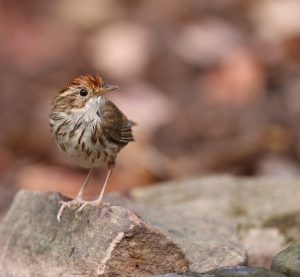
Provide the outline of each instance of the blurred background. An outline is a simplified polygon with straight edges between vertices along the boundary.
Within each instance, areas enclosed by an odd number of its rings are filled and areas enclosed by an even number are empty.
[[[29,1],[1,0],[0,5],[0,112],[0,210],[8,204],[17,189],[24,188],[33,190],[58,191],[72,197],[76,194],[87,172],[66,160],[57,148],[49,131],[48,116],[52,99],[69,80],[80,74],[101,74],[107,83],[117,84],[121,89],[107,96],[131,119],[139,124],[134,130],[136,142],[129,145],[121,152],[108,191],[118,190],[126,193],[132,187],[149,185],[158,181],[217,173],[228,173],[247,176],[268,175],[282,177],[294,177],[300,174],[300,1],[248,0],[163,0],[75,0]],[[106,172],[103,167],[95,176],[87,191],[87,195],[96,195]]]

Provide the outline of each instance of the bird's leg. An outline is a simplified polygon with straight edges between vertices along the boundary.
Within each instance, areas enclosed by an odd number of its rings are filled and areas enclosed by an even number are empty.
[[[75,207],[84,203],[84,200],[82,198],[84,191],[84,190],[90,179],[94,171],[93,167],[89,172],[80,189],[75,199],[68,201],[60,201],[59,203],[61,206],[58,212],[57,217],[57,219],[59,222],[64,209],[67,207],[70,208]]]
[[[79,202],[82,202],[83,201],[82,197],[84,192],[84,190],[90,179],[94,171],[94,168],[91,168],[86,178],[79,191],[75,199],[76,200]]]
[[[108,182],[112,173],[113,169],[113,167],[112,167],[108,169],[108,172],[103,186],[99,195],[99,196],[96,201],[96,205],[100,205],[100,204],[102,201],[103,196]]]
[[[113,166],[111,166],[108,168],[108,172],[104,183],[98,198],[96,200],[92,201],[82,201],[84,202],[77,211],[79,212],[82,211],[85,206],[89,205],[96,206],[100,206],[101,203],[102,205],[102,200],[105,190],[106,187],[111,175],[113,170]]]

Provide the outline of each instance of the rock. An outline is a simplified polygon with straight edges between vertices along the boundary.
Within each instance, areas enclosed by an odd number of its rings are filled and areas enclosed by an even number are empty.
[[[182,275],[179,273],[170,273],[162,275],[154,275],[150,277],[194,277],[203,276],[199,273],[196,273],[189,272],[185,273],[184,275]],[[208,275],[204,275],[209,277],[211,276]]]
[[[299,212],[300,208],[300,202],[294,200],[300,198],[300,179],[262,178],[243,178],[228,176],[211,176],[209,177],[200,177],[187,180],[169,182],[147,188],[139,189],[135,189],[129,194],[133,199],[138,202],[154,209],[159,209],[162,214],[167,212],[179,214],[184,218],[196,215],[202,220],[206,219],[219,221],[220,220],[226,220],[230,223],[237,223],[239,226],[239,234],[241,238],[241,244],[246,248],[249,255],[249,266],[262,266],[269,267],[271,258],[286,246],[287,242],[299,238],[300,228],[299,224],[300,220]],[[254,236],[259,237],[259,240],[253,238]]]
[[[243,245],[247,248],[248,258],[247,264],[250,265],[262,266],[266,266],[270,268],[274,254],[284,249],[286,243],[284,235],[276,228],[251,228],[244,231],[241,236],[242,238],[241,240]]]
[[[286,237],[288,241],[292,241],[297,240],[300,238],[300,211],[295,211],[297,212],[293,212],[282,214],[275,216],[264,222],[264,227],[275,227]]]
[[[58,202],[63,199],[56,193],[40,193],[24,191],[19,191],[9,211],[0,226],[0,270],[2,276],[26,277],[31,276],[142,276],[153,274],[162,274],[170,272],[183,272],[188,270],[188,262],[182,250],[169,238],[156,228],[146,222],[133,211],[119,206],[108,206],[101,208],[87,207],[80,215],[69,209],[66,209],[59,224],[56,219],[56,214],[58,210]]]
[[[236,267],[234,267],[222,268],[210,271],[206,273],[198,274],[200,273],[184,273],[182,274],[174,273],[162,275],[155,275],[155,277],[283,277],[285,276],[281,274],[264,268],[255,267],[251,268],[240,266]]]
[[[197,273],[187,272],[189,273],[184,273],[183,275],[179,273],[172,273],[161,275],[155,275],[149,277],[199,277],[203,276],[203,274]],[[210,277],[212,275],[209,275],[205,274],[204,276]]]
[[[287,276],[294,277],[299,277],[300,275],[300,241],[297,242],[293,243],[292,243],[289,247],[277,254],[273,260],[272,267],[272,269],[278,272],[280,272],[287,275]]]
[[[221,176],[198,177],[187,180],[162,183],[158,185],[140,189],[138,188],[131,191],[130,196],[136,201],[151,207],[157,207],[164,210],[174,211],[186,214],[195,214],[195,210],[199,216],[218,219],[225,218],[236,221],[241,224],[259,225],[272,218],[281,214],[296,212],[300,209],[300,202],[291,200],[300,198],[300,179],[258,178],[242,178],[225,175]],[[284,201],[285,205],[281,205]]]
[[[247,256],[244,248],[240,243],[236,225],[223,220],[214,220],[204,219],[196,213],[192,212],[184,215],[179,212],[175,212],[153,208],[147,208],[142,205],[133,202],[119,194],[110,194],[107,199],[111,203],[122,206],[136,211],[152,224],[163,230],[167,231],[169,235],[183,250],[190,263],[190,270],[194,272],[202,272],[221,267],[242,265],[246,263]]]

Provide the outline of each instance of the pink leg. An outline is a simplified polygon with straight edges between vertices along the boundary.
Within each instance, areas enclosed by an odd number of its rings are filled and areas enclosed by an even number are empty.
[[[104,183],[98,198],[96,200],[92,201],[84,201],[84,202],[80,207],[78,210],[78,212],[82,211],[85,206],[90,205],[94,206],[98,206],[102,203],[102,199],[108,182],[112,173],[113,169],[113,167],[110,167],[109,169]]]
[[[94,171],[93,167],[89,172],[77,195],[76,198],[70,201],[60,201],[60,203],[59,203],[61,206],[58,212],[57,216],[57,220],[60,222],[61,217],[63,212],[66,207],[70,208],[75,207],[84,203],[84,200],[82,198],[84,191],[84,190],[90,179]]]

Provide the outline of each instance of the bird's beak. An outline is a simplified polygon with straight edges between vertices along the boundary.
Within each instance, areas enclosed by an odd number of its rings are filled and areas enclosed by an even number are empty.
[[[119,87],[115,85],[105,84],[102,86],[102,92],[104,92],[104,93],[112,91],[117,89]]]

